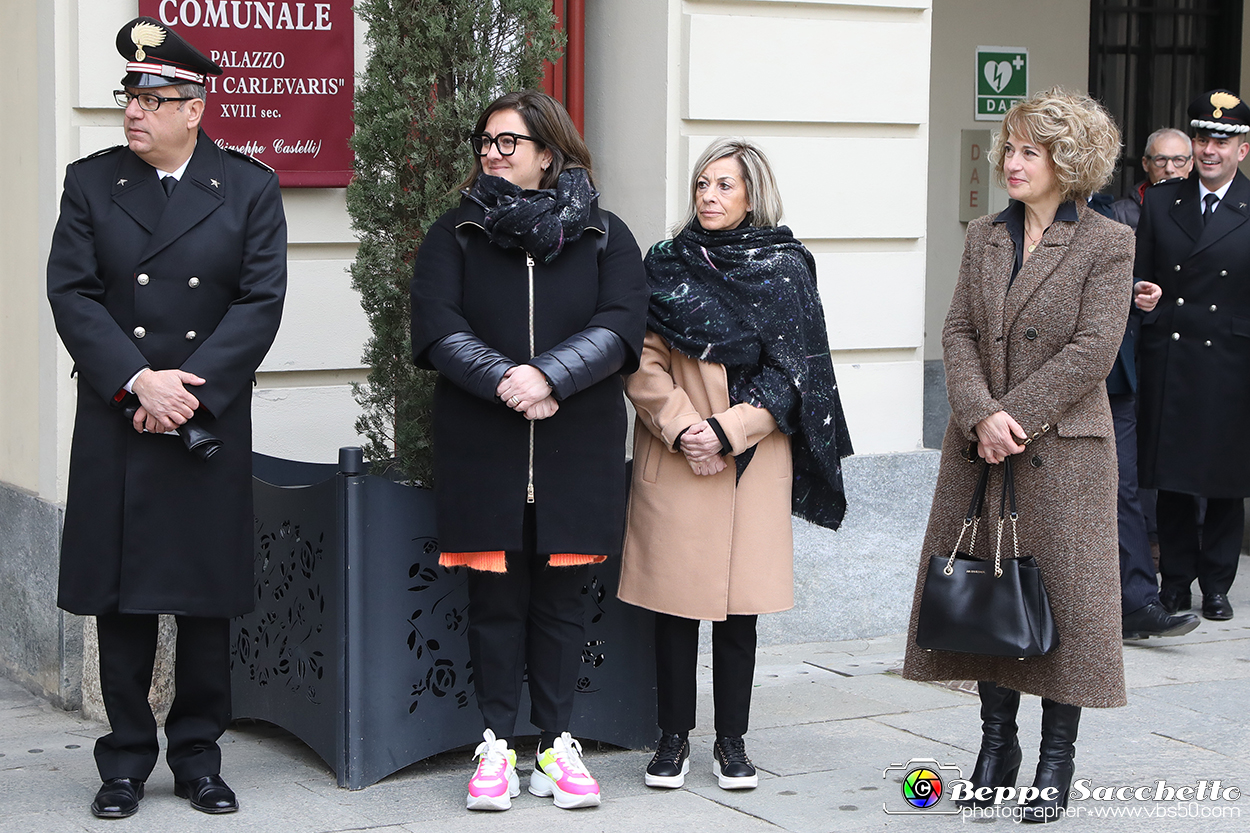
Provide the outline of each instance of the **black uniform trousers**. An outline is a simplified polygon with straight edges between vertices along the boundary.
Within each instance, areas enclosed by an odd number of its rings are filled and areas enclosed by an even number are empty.
[[[1118,464],[1118,486],[1117,509],[1122,608],[1122,614],[1126,615],[1159,600],[1158,587],[1143,508],[1139,495],[1137,467],[1137,421],[1135,396],[1130,393],[1109,396],[1114,426]]]
[[[158,618],[155,614],[113,614],[97,616],[101,690],[112,732],[98,739],[94,753],[101,779],[130,778],[147,781],[159,755],[156,721],[148,701],[157,644]],[[166,758],[176,781],[188,781],[220,773],[221,755],[217,742],[229,724],[231,711],[229,665],[229,619],[177,616],[175,671],[175,697],[164,728],[168,742]]]
[[[1199,496],[1159,489],[1157,501],[1157,518],[1160,553],[1160,573],[1164,587],[1186,592],[1197,577],[1202,594],[1227,594],[1235,578],[1242,545],[1245,515],[1244,498],[1207,498],[1205,516],[1199,524]]]
[[[755,662],[757,615],[729,615],[725,620],[712,623],[714,725],[718,736],[739,737],[747,733]],[[658,715],[661,732],[668,734],[688,732],[696,726],[698,633],[700,621],[657,612],[655,631]]]
[[[569,728],[585,638],[583,588],[587,582],[588,566],[549,567],[548,555],[536,553],[536,526],[533,505],[527,505],[523,523],[523,551],[506,553],[506,573],[469,570],[468,640],[476,695],[485,726],[499,738],[513,737],[524,675],[528,672],[532,724],[540,730],[560,735]]]

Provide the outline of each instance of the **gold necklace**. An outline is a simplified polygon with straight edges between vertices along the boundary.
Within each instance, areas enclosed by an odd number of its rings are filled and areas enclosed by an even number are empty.
[[[1039,234],[1036,241],[1029,243],[1032,239],[1026,228],[1024,231],[1027,245],[1027,251],[1032,254],[1040,243],[1041,234]]]

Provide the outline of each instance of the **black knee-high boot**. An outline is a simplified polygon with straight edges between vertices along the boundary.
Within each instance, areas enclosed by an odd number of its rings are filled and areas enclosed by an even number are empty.
[[[1075,743],[1082,708],[1043,698],[1042,732],[1038,764],[1033,786],[1040,791],[1050,788],[1054,791],[1053,799],[1038,797],[1028,802],[1023,809],[1022,820],[1026,822],[1042,823],[1056,820],[1067,807],[1070,787],[1075,769]]]
[[[978,690],[981,701],[982,737],[980,751],[970,779],[974,790],[986,787],[992,788],[1015,785],[1023,754],[1018,742],[1016,717],[1020,701],[1020,692],[999,686],[992,681],[978,681]],[[977,807],[989,806],[992,802],[971,799],[961,804]]]

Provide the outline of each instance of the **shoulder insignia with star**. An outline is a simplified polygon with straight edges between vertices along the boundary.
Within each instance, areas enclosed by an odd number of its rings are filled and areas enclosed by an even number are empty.
[[[112,153],[126,148],[128,146],[124,144],[120,144],[115,146],[99,150],[86,156],[74,161],[72,164],[76,164]]]
[[[1161,180],[1150,185],[1149,188],[1157,188],[1163,186],[1174,186],[1186,182],[1184,178],[1177,177],[1175,178]]]

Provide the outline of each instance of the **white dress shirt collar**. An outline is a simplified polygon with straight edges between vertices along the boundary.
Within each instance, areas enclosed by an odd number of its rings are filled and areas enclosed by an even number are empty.
[[[163,179],[169,176],[173,176],[176,180],[180,180],[188,167],[191,157],[190,157],[175,171],[169,172],[157,169],[159,179]]]
[[[1232,178],[1220,188],[1214,191],[1207,188],[1200,178],[1199,180],[1200,204],[1205,200],[1205,196],[1209,193],[1215,193],[1218,199],[1222,202],[1232,182]],[[1215,205],[1218,209],[1219,202]]]

